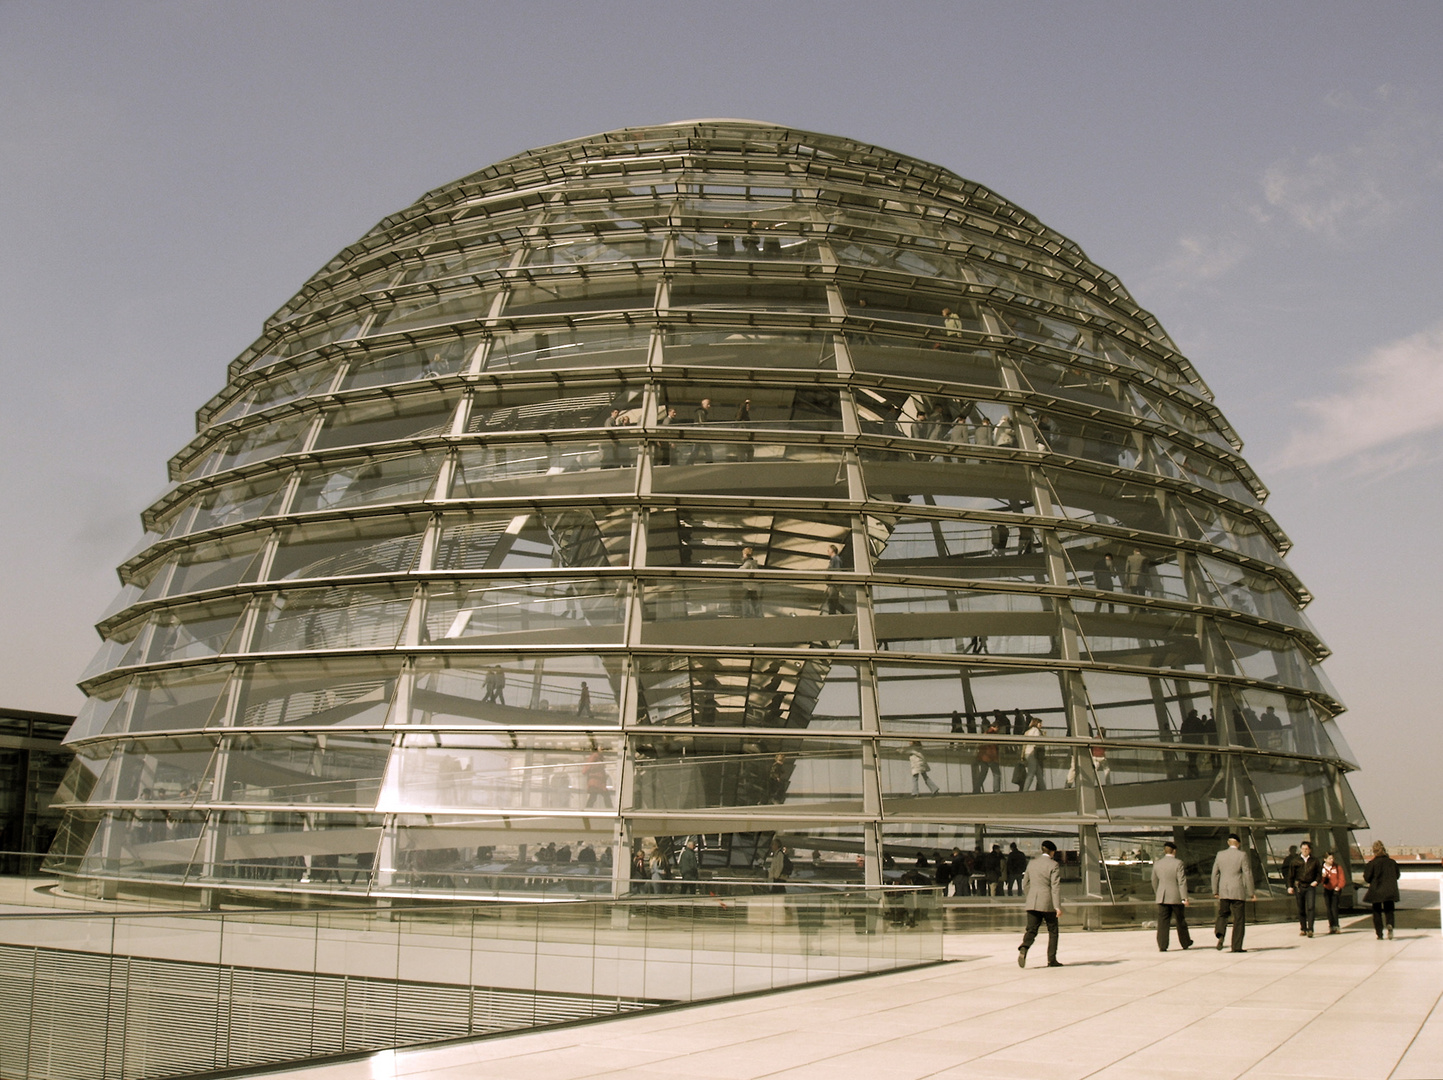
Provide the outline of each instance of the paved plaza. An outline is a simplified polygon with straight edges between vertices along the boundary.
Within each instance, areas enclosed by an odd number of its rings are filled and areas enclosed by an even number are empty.
[[[1210,928],[1202,926],[1193,950],[1158,953],[1151,930],[1064,934],[1059,954],[1066,967],[1048,970],[1040,941],[1026,971],[1016,965],[1017,934],[949,935],[948,963],[923,969],[543,1031],[377,1055],[358,1060],[266,1073],[287,1080],[559,1080],[599,1077],[707,1080],[816,1080],[944,1078],[1082,1080],[1205,1080],[1313,1077],[1391,1080],[1435,1080],[1443,1075],[1443,937],[1438,930],[1436,886],[1421,882],[1407,891],[1396,940],[1377,941],[1367,918],[1345,920],[1345,934],[1302,939],[1294,925],[1250,926],[1245,955],[1214,951]]]

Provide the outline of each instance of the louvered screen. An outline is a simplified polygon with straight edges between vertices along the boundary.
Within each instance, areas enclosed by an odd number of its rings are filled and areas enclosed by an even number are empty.
[[[111,978],[112,961],[109,957],[34,950],[34,977],[30,1019],[28,1075],[53,1080],[92,1080],[107,1073],[107,1022],[113,1008]],[[123,997],[123,983],[119,989]]]
[[[234,969],[231,974],[227,1040],[229,1062],[236,1064],[264,1061],[285,1061],[341,1052],[341,1010],[319,1008],[326,996],[323,981],[308,974]]]
[[[125,1077],[157,1077],[216,1069],[225,1066],[224,1005],[228,996],[228,970],[214,966],[138,958],[114,958],[118,983],[124,969],[126,993],[123,1012],[124,1056],[121,1075]],[[62,954],[68,961],[80,954]]]
[[[25,1077],[28,1066],[32,1028],[31,1007],[35,958],[34,949],[0,949],[0,1078]]]

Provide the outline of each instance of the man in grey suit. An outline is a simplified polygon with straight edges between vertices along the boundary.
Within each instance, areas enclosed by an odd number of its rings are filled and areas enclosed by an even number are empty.
[[[1192,941],[1185,915],[1188,893],[1185,864],[1176,857],[1176,845],[1170,841],[1164,843],[1164,856],[1153,863],[1151,874],[1157,907],[1157,942],[1160,951],[1168,951],[1171,923],[1176,920],[1177,936],[1182,949],[1191,948]]]
[[[1221,951],[1228,920],[1232,919],[1231,951],[1235,953],[1246,952],[1243,947],[1246,919],[1245,901],[1256,899],[1253,875],[1248,857],[1240,848],[1240,837],[1236,834],[1228,834],[1228,846],[1217,854],[1211,874],[1212,891],[1218,902],[1218,912],[1215,926],[1216,948]]]
[[[1064,966],[1057,961],[1058,934],[1058,917],[1062,914],[1061,891],[1061,869],[1055,858],[1056,844],[1047,839],[1041,844],[1042,852],[1030,861],[1023,876],[1022,889],[1025,899],[1027,919],[1026,930],[1018,952],[1018,967],[1025,967],[1027,952],[1036,939],[1040,925],[1045,922],[1048,929],[1048,967]]]

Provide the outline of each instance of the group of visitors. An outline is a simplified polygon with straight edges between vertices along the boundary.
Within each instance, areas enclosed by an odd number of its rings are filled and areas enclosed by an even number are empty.
[[[1282,865],[1282,876],[1289,895],[1294,896],[1298,915],[1300,936],[1313,937],[1318,893],[1323,893],[1329,935],[1340,933],[1338,914],[1339,899],[1345,883],[1342,867],[1338,863],[1334,852],[1327,852],[1321,861],[1315,856],[1310,842],[1305,841],[1299,846],[1292,846]]]
[[[958,415],[948,424],[943,411],[939,406],[935,411],[920,418],[914,426],[914,437],[950,442],[955,445],[995,446],[1005,448],[1017,447],[1018,441],[1013,419],[1010,415],[1005,415],[995,424],[986,416],[978,413],[975,420],[971,414]]]
[[[1251,858],[1242,850],[1240,837],[1235,833],[1227,836],[1227,846],[1216,854],[1211,873],[1211,892],[1218,905],[1214,927],[1215,947],[1220,952],[1228,942],[1233,953],[1245,953],[1246,903],[1257,899]],[[1282,867],[1288,894],[1295,896],[1301,936],[1312,938],[1317,893],[1321,890],[1325,899],[1330,934],[1340,933],[1337,908],[1347,878],[1332,851],[1320,860],[1314,856],[1311,843],[1292,848]],[[1061,872],[1053,842],[1044,840],[1041,853],[1028,863],[1022,884],[1027,916],[1026,930],[1018,952],[1018,964],[1022,967],[1042,925],[1048,928],[1048,967],[1061,966],[1057,959],[1058,917],[1062,911],[1060,890]],[[1173,925],[1183,951],[1194,945],[1186,919],[1189,896],[1186,866],[1177,856],[1176,843],[1164,842],[1164,854],[1152,866],[1151,881],[1157,906],[1156,938],[1159,951],[1168,952]],[[1399,867],[1378,840],[1362,876],[1369,889],[1363,901],[1372,905],[1374,931],[1379,940],[1394,937],[1394,910],[1399,898]]]
[[[488,667],[484,678],[482,703],[489,703],[504,704],[504,693],[506,682],[506,676],[504,670],[498,666]]]
[[[649,850],[639,845],[633,850],[631,860],[632,891],[636,893],[664,894],[674,892],[685,895],[700,893],[700,857],[695,837],[688,837],[680,849],[676,849],[659,842]]]
[[[1013,744],[990,742],[977,745],[971,767],[973,793],[985,793],[990,778],[992,793],[1002,792],[1003,778],[1001,763],[1004,750],[1013,762],[1010,779],[1017,791],[1044,790],[1048,787],[1045,770],[1046,752],[1041,718],[1017,710],[1011,720],[1001,709],[994,711],[990,720],[983,714],[980,733],[985,735],[1020,736],[1023,741]],[[924,785],[932,795],[940,794],[940,788],[930,776],[931,767],[921,740],[914,740],[906,747],[912,796],[920,796]],[[1088,749],[1099,784],[1107,784],[1112,776],[1104,745],[1095,744]],[[979,734],[979,723],[973,713],[954,712],[951,719],[951,730],[955,733]],[[1065,781],[1067,788],[1076,784],[1077,762],[1073,757]],[[1097,738],[1107,738],[1107,732],[1099,726],[1096,730]]]
[[[689,445],[690,456],[674,458],[674,446],[672,440],[664,439],[657,444],[654,463],[659,466],[694,463],[711,463],[716,460],[714,448],[710,442],[694,442]],[[704,396],[690,414],[690,426],[701,427],[714,425],[712,398]],[[667,428],[687,426],[687,420],[683,418],[677,406],[669,405],[660,408],[656,420],[656,427]],[[749,427],[752,423],[751,401],[748,397],[738,404],[730,421],[724,419],[718,422],[727,426]],[[737,450],[743,460],[752,460],[754,448],[750,442],[738,445]],[[617,426],[608,420],[603,427]]]
[[[956,847],[951,849],[950,857],[940,850],[934,852],[930,863],[925,852],[917,851],[915,868],[921,876],[921,882],[934,884],[942,895],[961,897],[975,895],[996,896],[1022,894],[1022,881],[1028,860],[1014,841],[1006,853],[996,843],[987,851],[980,845],[970,852]]]
[[[1120,583],[1124,592],[1135,595],[1163,595],[1162,585],[1152,563],[1139,547],[1134,546],[1120,567],[1110,552],[1104,553],[1095,565],[1093,572],[1093,584],[1096,589],[1107,592],[1116,591]],[[1112,603],[1107,603],[1108,612],[1114,610]],[[1101,610],[1103,602],[1098,602],[1095,610]]]

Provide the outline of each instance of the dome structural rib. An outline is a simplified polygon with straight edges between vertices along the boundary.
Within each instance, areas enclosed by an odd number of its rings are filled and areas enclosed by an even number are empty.
[[[1070,854],[1073,894],[1122,901],[1140,886],[1135,854],[1171,839],[1196,863],[1239,830],[1267,867],[1301,837],[1344,853],[1363,817],[1345,777],[1355,766],[1333,720],[1342,708],[1319,666],[1327,651],[1303,612],[1310,595],[1282,559],[1289,545],[1210,390],[1151,315],[1073,243],[990,191],[934,165],[841,138],[721,119],[616,131],[526,152],[428,193],[339,253],[274,314],[197,416],[197,435],[169,461],[171,486],[142,516],[146,536],[120,569],[123,591],[98,624],[105,642],[81,680],[88,700],[69,737],[78,758],[60,794],[68,816],[48,862],[75,888],[310,892],[369,898],[609,896],[652,888],[643,860],[699,837],[708,889],[766,888],[772,849],[795,850],[793,884],[883,884],[917,853],[1055,841]]]

